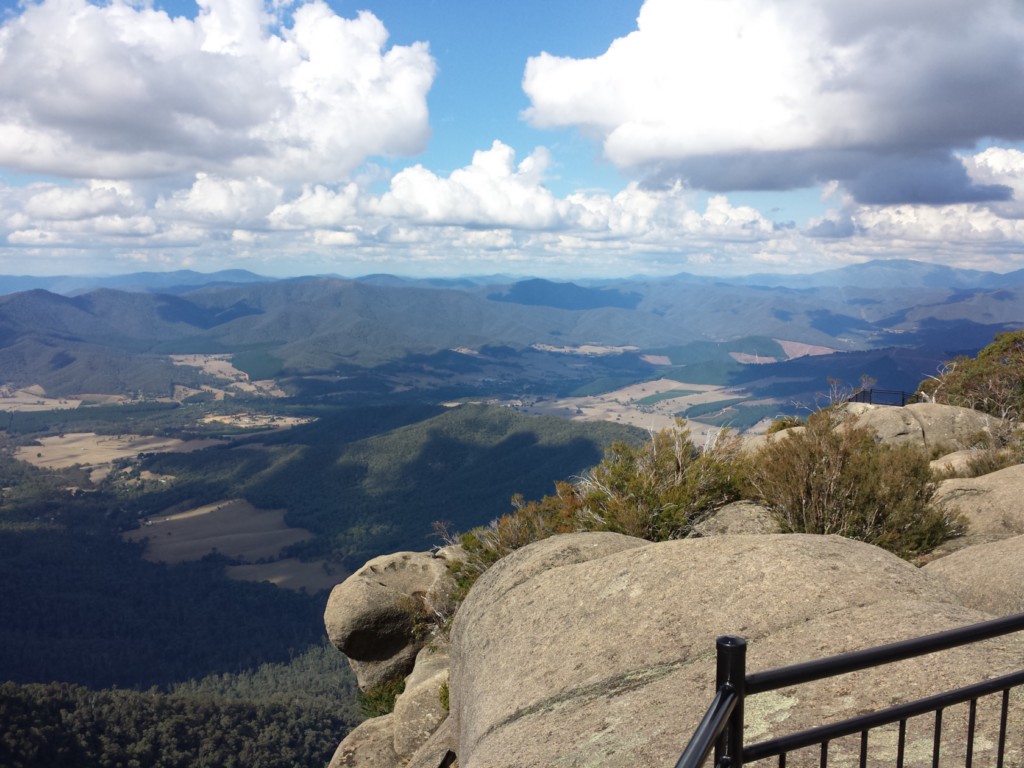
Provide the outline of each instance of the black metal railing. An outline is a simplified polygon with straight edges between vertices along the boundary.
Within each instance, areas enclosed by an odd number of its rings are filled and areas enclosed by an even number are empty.
[[[713,752],[715,768],[741,768],[744,764],[777,756],[780,768],[785,768],[786,756],[796,750],[819,745],[821,767],[827,766],[829,743],[837,738],[861,734],[859,765],[866,766],[869,731],[884,725],[899,724],[896,768],[904,766],[907,719],[935,712],[932,766],[939,766],[943,710],[956,704],[970,703],[965,766],[970,768],[973,758],[978,700],[983,696],[1002,693],[996,767],[1002,768],[1006,747],[1010,690],[1024,684],[1024,670],[904,704],[748,745],[743,742],[745,698],[753,695],[887,664],[965,645],[1024,630],[1024,613],[949,631],[748,675],[745,669],[746,640],[727,635],[717,639],[716,696],[675,768],[699,768]]]
[[[848,397],[846,402],[866,403],[876,405],[904,406],[912,402],[916,402],[914,393],[899,390],[881,389],[862,389],[855,392]]]

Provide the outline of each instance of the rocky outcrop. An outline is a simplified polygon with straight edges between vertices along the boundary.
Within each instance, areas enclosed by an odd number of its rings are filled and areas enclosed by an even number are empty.
[[[399,760],[393,746],[393,715],[385,715],[380,717],[368,719],[351,731],[339,746],[327,768],[383,768],[400,765]]]
[[[330,641],[347,656],[363,690],[392,678],[408,674],[425,639],[417,630],[417,621],[431,613],[435,603],[446,590],[448,575],[446,560],[427,553],[402,552],[373,559],[332,590],[325,613],[325,624]]]
[[[347,656],[363,691],[399,676],[405,677],[405,690],[397,697],[393,713],[365,721],[342,741],[328,768],[356,767],[361,768],[442,768],[452,764],[450,739],[447,725],[448,643],[427,633],[427,625],[443,611],[453,584],[447,564],[463,555],[456,547],[433,553],[404,552],[375,558],[332,590],[325,613],[325,625],[332,643]]]
[[[975,446],[994,436],[1001,424],[1000,420],[971,409],[933,403],[915,403],[902,407],[880,406],[869,406],[861,404],[849,404],[850,412],[855,415],[857,425],[871,428],[881,441],[892,444],[911,443],[930,451],[935,450],[947,453]]]
[[[1002,538],[1024,534],[1024,506],[1021,502],[1024,489],[1024,465],[1019,464],[975,478],[961,478],[946,480],[939,484],[935,497],[936,503],[959,511],[969,519],[973,531]]]
[[[944,583],[964,605],[996,615],[1007,615],[1024,612],[1024,534],[966,548],[927,564],[924,570]]]
[[[400,672],[409,675],[393,714],[364,723],[344,740],[330,767],[480,768],[671,765],[677,759],[714,693],[714,637],[728,632],[748,639],[748,670],[765,669],[934,632],[1024,610],[1024,465],[980,477],[942,481],[935,501],[969,520],[969,534],[937,553],[945,556],[920,569],[871,545],[831,536],[777,534],[778,526],[765,509],[747,501],[727,506],[699,525],[690,539],[655,544],[614,533],[572,533],[532,543],[497,562],[474,586],[454,621],[450,643],[416,634],[409,614],[435,611],[449,587],[446,560],[461,556],[453,549],[442,556],[406,553],[374,560],[334,590],[325,620],[335,645],[363,655],[352,662],[364,685]],[[759,739],[957,687],[1022,668],[1024,636],[1010,636],[979,648],[963,648],[749,699],[746,704],[747,739]],[[945,406],[919,404],[902,408],[849,407],[886,442],[914,442],[933,452],[972,445],[981,433],[1000,427],[983,415]],[[967,712],[953,707],[944,711],[943,757],[963,754]],[[985,721],[975,745],[975,762],[989,762],[997,742],[994,721]],[[872,758],[895,764],[896,739],[872,734]],[[907,754],[931,754],[932,730],[908,731]],[[829,761],[842,765],[855,761],[857,741],[832,743]],[[1007,764],[1022,763],[1020,740],[1012,742]]]
[[[413,670],[407,678],[404,692],[397,698],[394,713],[393,747],[399,758],[410,759],[437,730],[448,715],[448,703],[444,692],[448,685],[449,673],[449,656],[446,648],[429,645],[421,650],[417,657]]]
[[[1008,468],[973,478],[955,478],[942,481],[938,486],[933,503],[946,510],[962,514],[968,523],[966,536],[948,541],[937,550],[936,554],[941,555],[975,545],[1024,534],[1024,506],[1020,503],[1024,495],[1024,465],[1015,465]]]
[[[589,534],[574,534],[535,544],[506,558],[503,570],[482,576],[456,618],[452,639],[452,726],[461,768],[568,765],[631,766],[673,764],[711,698],[714,636],[731,631],[750,640],[749,666],[765,668],[970,623],[985,617],[960,605],[945,587],[897,557],[871,546],[836,537],[792,535],[717,537],[648,544],[581,563],[554,567],[522,579],[516,561],[531,558],[535,547],[552,554],[566,540],[574,546]],[[1024,638],[992,657],[971,660],[970,654],[903,664],[898,681],[886,672],[858,685],[854,696],[847,680],[808,686],[809,690],[766,699],[755,723],[766,734],[785,718],[787,730],[821,717],[844,716],[915,691],[940,690],[1013,668],[1024,651]]]
[[[1006,427],[1002,421],[972,409],[932,403],[915,403],[901,407],[872,405],[860,403],[849,403],[842,406],[851,424],[866,427],[873,431],[880,442],[891,444],[914,444],[929,452],[942,455],[976,447],[997,436]],[[745,440],[745,448],[751,451],[756,450],[765,443],[800,431],[804,428],[798,426],[769,435],[759,435]]]

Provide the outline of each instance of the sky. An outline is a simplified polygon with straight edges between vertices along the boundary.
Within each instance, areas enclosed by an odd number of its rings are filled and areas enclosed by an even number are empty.
[[[433,0],[22,0],[0,0],[0,274],[114,274],[139,271],[248,269],[269,276],[390,273],[410,276],[527,275],[564,279],[690,273],[721,275],[819,271],[875,259],[906,259],[1001,272],[1024,268],[1024,4],[1019,0]]]

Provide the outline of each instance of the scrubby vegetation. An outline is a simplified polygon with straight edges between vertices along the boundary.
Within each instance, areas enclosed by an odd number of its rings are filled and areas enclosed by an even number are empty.
[[[405,690],[405,677],[396,677],[378,683],[357,694],[357,698],[361,715],[366,718],[373,718],[392,713],[394,710],[397,697]]]
[[[916,446],[878,443],[870,430],[843,421],[841,411],[827,408],[810,416],[803,429],[795,430],[768,442],[752,458],[748,477],[750,494],[773,514],[785,532],[836,534],[872,543],[907,558],[926,552],[962,530],[963,522],[945,515],[930,504],[935,488],[927,454]]]
[[[937,376],[931,377],[920,383],[919,392],[935,402],[972,408],[1018,424],[1024,414],[1024,330],[998,334],[993,342],[981,350],[975,358],[961,356],[945,363]]]
[[[771,512],[784,532],[836,534],[869,542],[907,558],[927,552],[945,540],[962,532],[966,523],[931,506],[935,485],[927,454],[917,446],[880,444],[870,430],[844,422],[841,409],[823,408],[804,421],[785,419],[772,432],[781,433],[754,453],[743,453],[739,439],[724,429],[703,447],[695,444],[684,424],[651,435],[642,446],[614,443],[597,466],[573,480],[557,483],[555,493],[538,501],[524,502],[521,496],[513,497],[513,512],[456,537],[468,556],[452,566],[458,586],[455,598],[460,600],[476,578],[498,559],[527,544],[555,534],[577,531],[611,531],[656,541],[690,536],[696,525],[729,502],[743,498],[759,502]],[[803,428],[782,433],[795,425]]]
[[[695,444],[681,422],[675,428],[654,433],[647,442],[636,446],[621,442],[613,443],[600,463],[572,481],[557,482],[555,494],[527,503],[520,494],[513,497],[513,511],[484,526],[477,527],[456,538],[468,555],[465,561],[453,565],[459,588],[455,599],[460,599],[479,575],[500,558],[529,543],[557,534],[575,531],[611,531],[653,540],[683,537],[716,508],[741,496],[744,463],[739,459],[739,440],[724,430],[702,447]]]

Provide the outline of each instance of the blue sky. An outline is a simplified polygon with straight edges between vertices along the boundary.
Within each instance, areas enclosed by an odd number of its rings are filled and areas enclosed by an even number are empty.
[[[954,266],[1007,271],[1024,265],[1024,6],[1012,0],[645,0],[530,0],[502,4],[465,0],[370,0],[362,3],[291,0],[122,1],[32,0],[0,5],[0,274],[114,273],[145,270],[244,268],[269,275],[394,273],[411,275],[514,274],[567,278],[641,274],[806,272],[879,258],[911,258]]]

